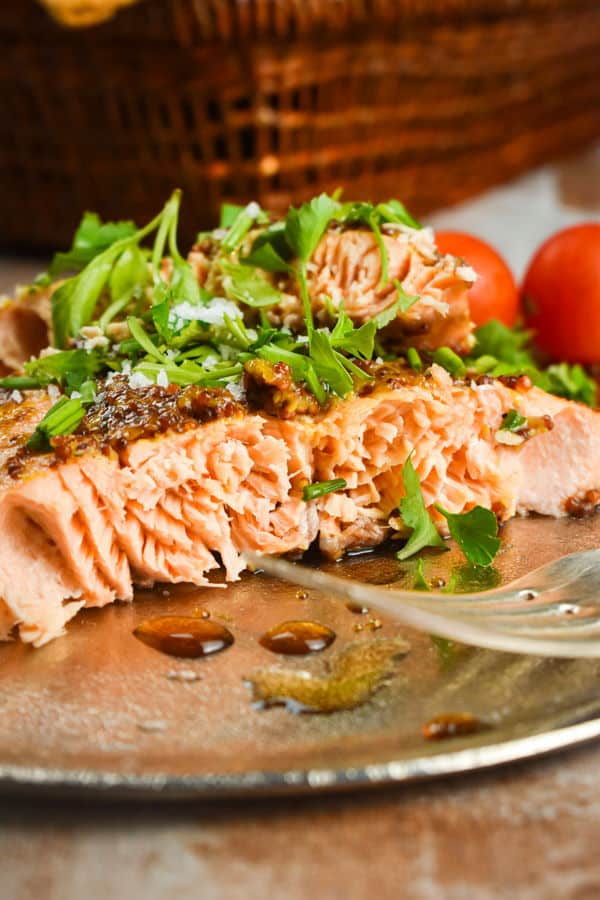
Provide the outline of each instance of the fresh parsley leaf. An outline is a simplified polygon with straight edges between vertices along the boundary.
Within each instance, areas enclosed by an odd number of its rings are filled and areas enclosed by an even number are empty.
[[[329,481],[319,482],[307,485],[303,489],[302,499],[306,502],[310,501],[328,494],[334,492],[345,489],[347,485],[346,479],[338,478]]]
[[[151,318],[157,333],[165,344],[169,344],[173,336],[174,331],[170,321],[170,304],[166,299],[161,302],[152,306],[151,311]]]
[[[24,371],[29,378],[35,379],[37,387],[45,387],[52,383],[56,383],[68,390],[79,390],[84,382],[94,378],[105,366],[104,355],[97,350],[87,351],[81,349],[60,352],[32,360],[24,364]]]
[[[426,508],[418,475],[409,456],[403,466],[402,475],[404,485],[405,495],[401,500],[399,506],[401,516],[404,523],[413,530],[407,543],[396,555],[399,560],[405,560],[427,546],[445,548],[444,542]]]
[[[331,346],[336,349],[343,350],[352,355],[369,361],[373,356],[375,335],[377,327],[375,321],[372,320],[357,328],[347,314],[342,310],[339,314],[335,325],[330,337]]]
[[[206,304],[208,294],[201,288],[190,264],[183,260],[175,262],[170,284],[170,302],[173,304],[185,302],[194,306]]]
[[[321,384],[311,361],[305,356],[271,343],[256,349],[256,355],[261,358],[273,363],[284,362],[290,367],[294,380],[299,381],[304,381],[315,396],[318,402],[322,405],[326,402],[327,398],[326,392]]]
[[[136,244],[132,244],[125,249],[112,268],[108,282],[112,301],[102,314],[98,322],[99,327],[104,331],[110,322],[127,307],[134,297],[139,299],[150,280],[150,273],[146,256]]]
[[[536,364],[527,346],[531,338],[531,332],[516,328],[512,329],[497,320],[491,320],[475,330],[474,335],[477,343],[471,357],[476,359],[483,356],[494,357],[499,363],[505,363],[518,368],[525,368]]]
[[[394,280],[394,284],[398,293],[398,307],[400,312],[404,313],[408,311],[415,303],[421,299],[420,295],[408,295],[404,290],[401,282],[398,279]]]
[[[298,259],[297,277],[299,286],[307,332],[311,333],[314,327],[312,309],[308,288],[306,265],[312,255],[331,220],[339,209],[339,203],[324,193],[298,208],[290,207],[285,224],[285,235],[286,241],[292,252]]]
[[[330,343],[329,335],[320,331],[313,331],[310,336],[309,348],[310,352],[310,358],[316,373],[320,380],[328,385],[332,391],[340,397],[344,397],[353,390],[353,382],[342,362],[339,354],[334,351]]]
[[[293,252],[287,243],[285,233],[286,223],[282,221],[273,223],[258,235],[252,245],[249,255],[241,258],[240,262],[246,265],[253,266],[272,272],[285,272],[290,270],[289,260]]]
[[[552,393],[565,398],[582,402],[592,407],[596,404],[597,390],[597,383],[585,371],[580,364],[570,365],[565,362],[549,366],[543,373],[546,380],[539,385]]]
[[[131,221],[109,222],[102,222],[96,213],[86,212],[74,235],[72,246],[69,251],[56,253],[47,272],[53,278],[65,272],[72,271],[76,272],[81,270],[95,257],[117,241],[132,236],[136,231],[135,223]]]
[[[478,506],[462,514],[454,514],[447,511],[436,503],[436,508],[446,519],[450,533],[459,546],[470,563],[485,567],[490,565],[494,559],[501,545],[501,540],[497,537],[498,531],[498,523],[496,517],[491,510]]]
[[[285,224],[285,236],[287,243],[295,255],[303,262],[308,261],[316,248],[329,223],[335,216],[341,205],[328,195],[323,193],[298,208],[290,207]]]
[[[123,251],[116,261],[110,275],[109,284],[112,301],[117,301],[126,296],[130,297],[136,289],[140,290],[146,286],[150,279],[150,274],[146,255],[136,244],[132,244]]]
[[[228,203],[221,203],[219,227],[222,229],[230,228],[241,213],[244,211],[245,207],[240,205]]]
[[[596,383],[579,364],[571,365],[565,362],[551,365],[545,369],[539,368],[528,345],[533,333],[517,328],[511,329],[495,319],[475,330],[476,346],[466,363],[477,371],[495,376],[527,374],[539,388],[554,394],[594,406],[596,402],[597,392]]]
[[[238,248],[246,235],[256,223],[263,224],[268,224],[268,217],[256,203],[251,203],[241,208],[225,204],[221,211],[221,221],[227,221],[228,225],[220,225],[229,229],[228,233],[221,243],[221,250],[228,253]],[[238,212],[233,215],[234,209]]]
[[[516,409],[513,408],[503,415],[503,420],[499,430],[515,432],[522,430],[527,423],[527,419],[519,413]]]
[[[412,216],[401,202],[395,199],[391,199],[386,202],[377,204],[376,210],[383,223],[390,222],[388,223],[402,224],[415,229],[421,229],[422,225]]]
[[[53,330],[55,347],[66,348],[70,338],[76,336],[82,327],[90,321],[94,313],[97,303],[109,280],[113,266],[122,253],[134,243],[137,243],[153,230],[159,228],[153,254],[153,266],[155,277],[158,277],[161,255],[167,235],[178,215],[180,192],[176,190],[161,212],[149,223],[141,229],[130,234],[129,226],[126,235],[117,239],[94,257],[79,274],[67,280],[51,296]]]
[[[245,265],[226,262],[221,265],[222,270],[225,275],[224,285],[226,297],[234,301],[255,308],[263,308],[272,306],[281,302],[282,294],[258,272]]]
[[[399,312],[403,313],[408,311],[420,298],[420,295],[411,296],[406,293],[398,280],[394,280],[394,284],[399,295],[396,301],[389,306],[372,319],[376,326],[377,330],[381,330],[394,321]]]

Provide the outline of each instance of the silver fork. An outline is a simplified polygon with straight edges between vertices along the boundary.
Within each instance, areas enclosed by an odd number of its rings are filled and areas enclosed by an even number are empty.
[[[243,554],[250,565],[271,575],[303,587],[329,593],[345,601],[352,600],[387,614],[402,624],[460,642],[501,651],[559,657],[600,657],[600,549],[593,549],[565,556],[541,567],[503,587],[483,592],[455,595],[446,593],[396,590],[330,574],[279,558],[248,552]]]

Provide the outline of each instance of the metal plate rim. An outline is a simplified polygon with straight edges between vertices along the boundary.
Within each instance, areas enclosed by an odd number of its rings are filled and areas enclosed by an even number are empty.
[[[248,797],[250,792],[254,798],[348,791],[406,784],[489,769],[508,764],[542,757],[570,747],[576,747],[600,737],[600,716],[579,723],[523,737],[426,756],[342,769],[297,769],[284,772],[252,771],[241,774],[172,775],[165,773],[142,775],[72,769],[54,769],[13,765],[0,765],[0,793],[9,794],[45,795],[68,792],[93,798],[144,800],[201,800]]]

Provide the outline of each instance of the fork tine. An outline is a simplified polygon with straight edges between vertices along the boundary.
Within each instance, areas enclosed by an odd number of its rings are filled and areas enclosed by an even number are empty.
[[[395,591],[312,569],[277,558],[246,552],[245,556],[249,564],[272,575],[307,588],[328,592],[341,599],[365,602],[390,615],[394,620],[416,629],[465,643],[506,652],[572,658],[579,657],[600,658],[600,616],[580,621],[573,627],[574,616],[564,616],[560,624],[545,625],[531,611],[526,618],[515,621],[514,612],[485,614],[482,608],[476,616],[470,603],[481,601],[485,594],[462,595],[460,603],[448,604],[449,595],[433,592],[425,594],[413,591]],[[600,553],[593,551],[593,562],[589,552],[565,557],[565,567],[570,579],[561,579],[561,587],[571,586],[582,572],[589,572],[593,563],[600,558]],[[513,601],[523,595],[523,585],[529,579],[521,579],[507,587],[493,592],[496,603]],[[562,570],[553,564],[531,574],[542,585],[544,572],[557,573]]]

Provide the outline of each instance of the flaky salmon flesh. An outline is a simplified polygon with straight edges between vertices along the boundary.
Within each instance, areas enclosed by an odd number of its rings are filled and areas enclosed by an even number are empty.
[[[418,350],[431,351],[446,345],[458,353],[468,353],[473,343],[467,292],[477,275],[457,257],[440,255],[436,248],[432,229],[396,229],[386,226],[390,231],[382,235],[388,260],[387,280],[382,284],[382,263],[380,250],[372,232],[364,229],[326,231],[309,264],[309,287],[312,307],[316,320],[322,324],[329,324],[342,309],[356,324],[362,324],[392,306],[398,298],[397,284],[401,285],[407,296],[419,298],[404,312],[399,310],[382,335],[388,345],[400,350],[409,345]],[[58,283],[52,287],[22,289],[17,299],[0,303],[0,363],[8,370],[16,369],[51,342],[51,295]],[[304,331],[302,305],[292,281],[264,273],[282,289],[282,302],[268,310],[268,317],[273,324],[286,326],[293,331]],[[209,286],[218,293],[225,293],[222,274],[211,258],[212,243],[208,241],[195,246],[187,257],[200,284]]]
[[[52,453],[31,453],[24,444],[52,402],[45,391],[31,392],[18,404],[7,399],[0,408],[0,632],[40,646],[60,634],[79,609],[132,599],[134,586],[157,582],[206,584],[208,574],[222,566],[227,581],[237,580],[244,567],[244,550],[275,554],[300,553],[316,542],[326,556],[336,559],[351,549],[375,546],[390,535],[403,490],[402,468],[411,452],[426,504],[443,533],[445,522],[432,507],[437,502],[450,512],[462,512],[478,504],[493,510],[500,520],[530,512],[561,517],[600,488],[600,418],[592,409],[547,394],[521,379],[456,380],[436,364],[420,375],[396,363],[372,367],[373,380],[347,399],[338,399],[317,413],[280,418],[236,401],[226,390],[151,386],[134,390],[123,376],[104,386],[76,434],[54,440]],[[305,503],[302,497],[306,484],[343,477],[347,487]],[[518,436],[499,429],[507,411],[516,410],[527,419],[527,428]]]

